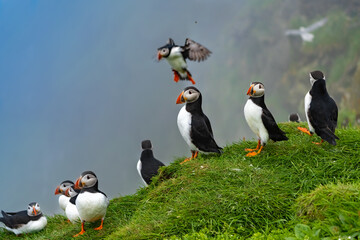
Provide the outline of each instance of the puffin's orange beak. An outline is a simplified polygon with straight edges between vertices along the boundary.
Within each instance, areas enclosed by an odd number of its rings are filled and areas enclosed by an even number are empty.
[[[247,95],[251,95],[256,92],[253,90],[254,84],[252,84],[248,90],[247,93]]]
[[[61,193],[60,188],[60,186],[58,186],[55,191],[55,195],[60,194]]]
[[[81,181],[81,177],[79,177],[76,182],[74,188],[77,189],[81,189],[82,185]]]
[[[180,104],[185,103],[185,99],[186,100],[183,95],[184,93],[184,91],[182,91],[182,92],[178,97],[176,101],[176,104]]]
[[[158,51],[157,57],[159,61],[162,59],[162,54],[161,56],[160,51]]]
[[[37,212],[34,206],[33,207],[33,211],[36,217],[37,213]]]
[[[69,188],[65,191],[65,195],[69,197],[70,197],[69,194]]]

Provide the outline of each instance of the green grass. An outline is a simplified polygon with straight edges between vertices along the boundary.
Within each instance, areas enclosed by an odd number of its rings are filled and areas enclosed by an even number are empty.
[[[296,129],[297,125],[306,126],[305,124],[283,123],[279,125],[287,134],[289,141],[281,142],[269,142],[260,155],[252,158],[245,157],[244,148],[257,146],[255,141],[243,141],[224,147],[224,153],[220,156],[213,154],[208,155],[200,154],[199,158],[182,165],[178,164],[184,159],[177,159],[169,166],[162,168],[159,175],[149,187],[140,189],[133,195],[113,199],[110,203],[102,232],[91,230],[100,223],[86,224],[86,233],[77,239],[286,239],[304,239],[310,235],[314,239],[325,237],[332,238],[357,234],[360,225],[359,214],[360,208],[359,189],[360,129],[350,128],[337,130],[336,133],[340,139],[335,147],[325,143],[319,147],[311,142],[320,140],[317,136],[309,137]],[[80,224],[74,225],[67,223],[62,216],[48,217],[48,226],[41,232],[23,236],[24,239],[72,239],[73,235],[80,231]],[[19,239],[12,234],[4,231],[0,233],[0,239]]]

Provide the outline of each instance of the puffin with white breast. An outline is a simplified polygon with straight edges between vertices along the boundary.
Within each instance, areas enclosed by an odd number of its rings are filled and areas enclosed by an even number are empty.
[[[141,144],[143,150],[141,154],[140,158],[137,164],[137,169],[140,176],[146,185],[150,185],[152,177],[158,174],[158,171],[160,167],[165,166],[162,162],[156,159],[153,154],[151,141],[149,140],[143,140]]]
[[[175,45],[174,41],[169,37],[168,43],[162,47],[158,48],[157,56],[159,61],[163,58],[167,60],[171,67],[174,74],[174,81],[177,82],[180,80],[188,80],[195,84],[195,82],[192,77],[190,72],[188,71],[187,66],[186,59],[193,61],[198,61],[198,62],[206,60],[211,53],[212,52],[202,45],[188,38],[185,41],[185,45],[181,46]]]
[[[333,145],[336,145],[336,139],[340,139],[335,135],[335,128],[337,127],[338,111],[337,105],[333,99],[329,95],[326,88],[326,83],[324,74],[320,71],[317,70],[310,73],[310,82],[312,86],[311,90],[306,94],[305,99],[305,112],[308,124],[309,132],[306,128],[298,127],[299,130],[311,136],[312,136],[314,132],[321,137],[321,141],[314,144],[320,144],[324,142],[324,140]]]
[[[28,206],[27,210],[16,212],[7,212],[1,211],[3,217],[0,217],[0,222],[4,223],[6,229],[12,232],[17,235],[22,234],[29,233],[42,230],[47,224],[47,219],[42,213],[39,204],[35,202],[31,202]]]
[[[58,200],[60,208],[61,208],[64,212],[68,203],[69,203],[70,197],[66,196],[65,193],[66,191],[69,187],[74,185],[74,183],[73,182],[69,180],[64,180],[66,181],[61,182],[59,186],[58,185],[55,191],[55,195],[61,194],[60,195]]]
[[[82,188],[76,199],[75,204],[78,211],[81,222],[81,231],[77,234],[73,236],[75,237],[81,235],[85,233],[84,226],[84,222],[93,222],[101,219],[101,225],[94,230],[101,230],[103,227],[103,223],[106,213],[107,208],[109,204],[109,200],[106,195],[98,189],[98,179],[94,172],[90,171],[84,171],[81,175],[77,180],[75,184],[76,189]]]
[[[71,223],[75,223],[79,221],[80,221],[80,219],[78,211],[76,207],[76,201],[77,197],[81,190],[79,189],[74,189],[73,185],[66,190],[65,195],[69,197],[70,198],[69,202],[66,207],[65,212],[66,216]]]
[[[176,103],[179,104],[186,103],[186,105],[180,109],[177,119],[177,122],[179,130],[186,143],[188,144],[191,150],[192,154],[191,158],[185,159],[182,163],[186,162],[192,159],[197,157],[199,151],[205,152],[209,152],[220,153],[222,148],[218,146],[214,139],[213,134],[212,128],[209,120],[207,116],[203,113],[202,106],[202,96],[200,92],[196,87],[190,86],[191,87],[186,87],[178,97]]]
[[[285,134],[278,126],[273,116],[265,104],[264,96],[265,90],[264,85],[260,82],[252,82],[246,94],[250,96],[246,103],[244,107],[244,112],[245,118],[249,126],[253,132],[257,135],[258,139],[258,143],[256,149],[244,149],[249,152],[246,156],[250,157],[258,155],[262,150],[270,138],[274,141],[281,141],[288,140]]]

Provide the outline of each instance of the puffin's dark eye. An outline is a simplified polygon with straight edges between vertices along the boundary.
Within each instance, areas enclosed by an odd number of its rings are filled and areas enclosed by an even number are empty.
[[[87,180],[88,179],[91,177],[87,176]]]
[[[192,94],[191,90],[190,92],[189,90],[189,94]]]

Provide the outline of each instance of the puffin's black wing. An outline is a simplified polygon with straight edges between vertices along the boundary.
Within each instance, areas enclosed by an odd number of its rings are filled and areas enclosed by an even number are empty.
[[[188,38],[187,38],[185,42],[185,46],[183,48],[184,50],[182,54],[185,59],[187,58],[192,61],[198,61],[198,62],[206,60],[210,55],[211,53],[211,51],[205,47],[198,43]]]
[[[27,211],[22,211],[15,213],[9,213],[13,215],[9,215],[3,211],[1,211],[1,212],[3,216],[2,221],[7,227],[12,228],[17,228],[24,224],[28,223],[30,221],[30,217],[27,215]]]
[[[313,97],[308,112],[308,117],[311,124],[315,130],[315,133],[323,139],[333,145],[337,145],[335,139],[340,139],[334,134],[337,123],[337,119],[338,111],[335,101],[329,96],[324,99]]]
[[[270,111],[266,108],[263,108],[262,114],[261,119],[262,117],[262,121],[269,134],[269,138],[273,140],[274,141],[279,141],[288,140],[288,139],[285,134],[278,126],[273,116]]]
[[[191,126],[191,138],[194,145],[200,150],[206,152],[212,152],[221,153],[220,149],[222,149],[222,148],[218,146],[213,137],[210,121],[208,119],[205,115],[201,116],[197,115],[193,115],[192,117]],[[207,126],[210,125],[210,128]]]
[[[147,184],[149,185],[151,182],[151,178],[158,174],[158,169],[163,166],[165,166],[162,162],[154,158],[153,159],[151,162],[146,162],[142,164],[141,173],[142,177]]]
[[[206,115],[202,116],[204,117],[204,120],[208,129],[211,134],[212,138],[213,137],[213,133],[212,129],[211,124],[207,116]]]

